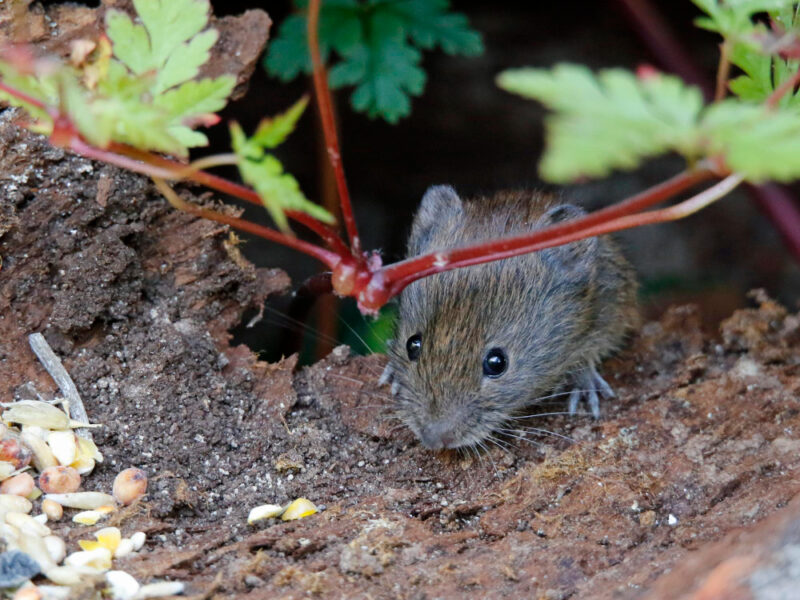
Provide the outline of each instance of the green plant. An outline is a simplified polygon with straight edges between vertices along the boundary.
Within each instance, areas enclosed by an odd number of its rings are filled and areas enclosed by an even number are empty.
[[[422,50],[431,50],[438,46],[447,54],[473,56],[483,53],[481,36],[469,27],[465,15],[449,12],[449,0],[327,0],[321,10],[319,26],[319,44],[323,62],[329,62],[334,52],[339,58],[329,70],[329,81],[332,88],[351,86],[355,88],[350,99],[354,110],[394,123],[410,114],[410,96],[420,96],[424,89],[427,77],[421,66]],[[277,37],[270,45],[264,63],[268,72],[284,81],[290,80],[302,73],[311,74],[312,66],[307,40],[307,0],[294,0],[294,6],[299,12],[288,17],[280,26]]]
[[[633,169],[644,160],[668,152],[680,153],[691,165],[704,158],[712,158],[718,167],[751,182],[792,181],[800,175],[800,101],[796,90],[800,61],[784,57],[797,52],[798,21],[796,3],[779,0],[694,0],[707,14],[697,20],[698,25],[723,35],[722,86],[714,103],[704,106],[701,91],[678,78],[645,68],[636,73],[620,69],[608,69],[595,74],[581,65],[561,64],[552,69],[514,69],[500,74],[497,81],[503,89],[539,101],[554,112],[547,118],[547,148],[539,167],[544,179],[561,183],[587,176],[605,176],[615,169]],[[723,99],[730,61],[743,72],[728,83],[734,96]],[[771,30],[763,20],[753,18],[765,12],[771,24]]]
[[[661,184],[581,218],[527,234],[454,249],[446,249],[384,266],[378,252],[363,251],[348,193],[319,40],[320,0],[309,0],[308,39],[314,86],[330,160],[335,173],[348,243],[329,224],[330,216],[299,193],[299,187],[269,152],[292,130],[305,105],[304,99],[277,118],[264,122],[250,138],[233,125],[234,153],[208,157],[189,164],[152,152],[158,150],[185,157],[190,146],[206,142],[194,129],[217,121],[209,107],[224,104],[222,91],[231,89],[230,78],[197,81],[190,78],[207,57],[213,33],[207,33],[207,0],[180,0],[180,12],[166,0],[133,0],[142,25],[110,10],[107,22],[111,43],[99,39],[67,64],[34,58],[29,48],[7,48],[0,55],[0,94],[33,116],[32,129],[49,135],[51,142],[86,156],[149,175],[173,206],[286,245],[315,257],[331,271],[326,282],[338,295],[355,297],[362,312],[373,314],[411,282],[434,273],[505,258],[627,228],[683,218],[717,200],[745,181],[800,178],[800,113],[795,89],[800,81],[800,32],[797,3],[784,0],[694,0],[707,13],[699,24],[723,34],[716,102],[704,106],[698,91],[675,78],[646,67],[634,73],[614,69],[595,75],[581,66],[560,66],[551,70],[525,69],[504,72],[497,81],[505,88],[543,102],[554,111],[548,119],[548,146],[541,165],[544,176],[557,181],[604,175],[615,169],[629,169],[662,152],[677,152],[687,158],[687,169]],[[282,232],[183,201],[168,183],[181,180],[200,184],[267,207]],[[203,170],[221,164],[236,164],[250,188],[223,179]],[[714,179],[716,183],[678,204],[657,210],[644,210]],[[298,240],[288,228],[289,219],[303,224],[320,237],[324,245]],[[110,106],[130,108],[133,116],[116,123],[109,118]],[[726,99],[731,65],[743,70],[729,85],[735,96]],[[211,90],[208,102],[197,91],[204,86]]]

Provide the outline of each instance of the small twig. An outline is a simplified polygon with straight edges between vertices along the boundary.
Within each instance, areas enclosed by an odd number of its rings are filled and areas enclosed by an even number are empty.
[[[109,149],[112,153],[121,155],[149,165],[160,167],[169,171],[167,176],[162,172],[151,173],[142,168],[136,172],[158,177],[170,181],[184,178],[195,183],[205,186],[258,206],[263,206],[263,202],[254,190],[204,171],[192,169],[190,165],[186,165],[149,152],[144,151],[125,145],[112,143]],[[293,220],[301,224],[317,235],[337,254],[341,256],[349,256],[350,251],[342,240],[332,228],[309,215],[300,211],[286,210],[286,215]],[[204,159],[191,164],[195,165]]]
[[[202,208],[194,204],[182,200],[162,178],[151,177],[157,188],[173,207],[196,216],[228,225],[232,227],[284,245],[314,257],[332,270],[340,261],[339,255],[323,248],[296,238],[283,234],[276,230],[212,210]]]
[[[85,407],[74,383],[61,361],[51,348],[42,334],[37,332],[29,335],[29,345],[43,366],[57,384],[68,403],[70,419],[89,426],[90,422]],[[92,442],[91,432],[86,428],[77,428],[75,431],[77,435]]]
[[[321,59],[318,34],[319,18],[321,0],[310,0],[308,11],[308,42],[313,68],[313,82],[327,147],[328,156],[336,177],[342,216],[350,243],[352,254],[357,260],[361,260],[361,244],[353,212],[343,166],[326,71]]]

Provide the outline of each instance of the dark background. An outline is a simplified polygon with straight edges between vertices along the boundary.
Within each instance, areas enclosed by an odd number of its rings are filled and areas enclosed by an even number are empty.
[[[544,112],[538,104],[505,93],[494,85],[495,74],[511,66],[547,66],[566,61],[586,64],[594,68],[617,66],[633,68],[644,63],[659,65],[659,58],[649,52],[637,28],[619,2],[565,0],[557,3],[454,2],[454,9],[466,13],[472,26],[483,34],[486,52],[478,58],[449,57],[440,52],[425,53],[423,66],[429,77],[423,97],[413,99],[412,114],[395,126],[354,113],[349,107],[349,89],[336,93],[344,163],[365,247],[382,249],[386,262],[402,258],[404,242],[415,207],[428,185],[449,182],[463,195],[489,194],[498,189],[546,187],[537,177],[537,162],[542,149]],[[747,304],[746,290],[761,286],[793,308],[800,292],[800,272],[776,231],[745,192],[738,192],[698,215],[678,223],[654,226],[624,233],[620,237],[642,280],[642,308],[647,317],[657,316],[669,303],[698,302],[708,328],[713,328],[736,307]],[[566,197],[591,209],[616,201],[681,171],[684,165],[674,157],[651,162],[636,172],[619,174],[607,180],[557,190]],[[227,108],[224,117],[237,119],[250,131],[261,118],[284,110],[311,86],[305,77],[286,85],[258,70],[246,97]],[[311,199],[320,199],[321,141],[314,110],[307,111],[298,129],[277,153]],[[718,37],[692,26],[698,9],[688,0],[655,3],[674,34],[710,81],[716,70]],[[274,360],[297,344],[275,328],[287,309],[287,299],[276,301],[258,326],[236,330],[236,337]],[[242,248],[247,257],[260,266],[280,266],[289,272],[296,285],[319,270],[319,265],[301,254],[252,238]],[[265,8],[274,21],[272,36],[292,7],[289,2],[212,2],[216,15],[237,14],[249,7]],[[321,328],[357,346],[348,330],[353,326],[363,335],[370,328],[346,299],[338,309],[344,316]],[[212,138],[221,152],[229,141],[224,127],[218,127]],[[247,218],[267,222],[261,210],[248,208]],[[312,315],[310,329],[320,323]]]

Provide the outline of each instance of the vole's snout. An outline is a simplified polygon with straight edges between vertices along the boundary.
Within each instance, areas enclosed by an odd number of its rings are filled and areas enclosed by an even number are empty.
[[[428,449],[435,450],[458,447],[457,436],[452,423],[445,420],[441,420],[423,425],[420,430],[419,437],[423,445]]]

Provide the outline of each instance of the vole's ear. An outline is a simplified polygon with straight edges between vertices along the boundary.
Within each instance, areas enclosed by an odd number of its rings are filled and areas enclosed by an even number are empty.
[[[596,237],[592,237],[544,250],[543,255],[549,260],[553,261],[573,273],[580,276],[590,271],[595,263],[598,247],[598,241]],[[540,217],[539,222],[541,228],[576,219],[587,214],[583,209],[571,204],[562,204],[550,208]]]
[[[453,222],[458,220],[462,213],[463,209],[462,201],[451,186],[444,185],[430,186],[422,198],[420,207],[415,216],[409,240],[409,254],[415,255],[425,251],[429,246],[435,233],[442,227],[452,226]]]

